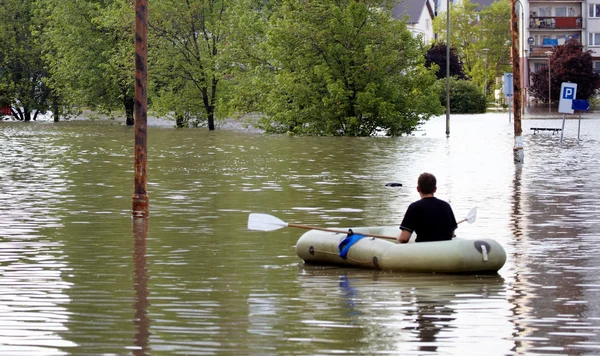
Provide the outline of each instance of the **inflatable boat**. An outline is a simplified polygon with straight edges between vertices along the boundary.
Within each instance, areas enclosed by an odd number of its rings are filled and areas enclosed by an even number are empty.
[[[352,228],[349,234],[337,232],[314,230],[307,231],[299,239],[296,245],[296,254],[308,264],[321,264],[409,272],[458,273],[495,273],[503,267],[506,261],[506,253],[502,246],[492,238],[472,239],[457,238],[447,241],[399,244],[388,239],[384,239],[359,235],[366,234],[393,237],[398,235],[400,229],[396,226],[385,226],[383,227],[366,227]]]

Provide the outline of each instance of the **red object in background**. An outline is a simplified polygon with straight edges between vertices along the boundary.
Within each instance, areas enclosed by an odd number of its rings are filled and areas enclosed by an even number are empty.
[[[10,106],[3,106],[5,107],[0,107],[0,116],[10,116],[12,114],[11,111]]]

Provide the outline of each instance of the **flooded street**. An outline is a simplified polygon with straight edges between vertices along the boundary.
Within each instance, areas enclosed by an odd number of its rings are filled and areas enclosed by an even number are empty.
[[[562,120],[541,115],[523,121],[525,164],[513,164],[513,126],[506,113],[451,116],[451,137],[445,136],[445,117],[436,117],[409,137],[348,138],[276,136],[226,130],[184,130],[151,126],[148,133],[148,190],[151,214],[147,225],[131,225],[131,197],[133,193],[133,129],[110,121],[43,123],[0,122],[0,355],[331,355],[335,354],[452,355],[526,355],[531,354],[600,355],[600,118],[582,118],[579,142],[577,117],[567,120],[562,145],[560,133],[540,132],[534,135],[530,127],[561,127]],[[294,245],[304,229],[286,228],[271,232],[247,231],[248,213],[267,213],[291,223],[334,228],[374,225],[399,225],[406,207],[419,197],[415,188],[418,175],[426,170],[438,176],[438,197],[451,203],[458,220],[474,206],[479,207],[475,224],[461,224],[456,234],[464,238],[492,238],[504,245],[508,261],[496,276],[409,274],[331,267],[305,266],[295,253]],[[386,187],[389,182],[403,183],[403,187]]]

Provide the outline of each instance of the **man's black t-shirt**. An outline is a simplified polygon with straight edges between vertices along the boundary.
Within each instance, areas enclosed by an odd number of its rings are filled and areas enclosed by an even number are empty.
[[[409,205],[400,227],[400,229],[417,233],[416,242],[425,242],[449,240],[452,239],[454,230],[458,227],[451,206],[445,201],[432,197],[428,197],[415,202]]]

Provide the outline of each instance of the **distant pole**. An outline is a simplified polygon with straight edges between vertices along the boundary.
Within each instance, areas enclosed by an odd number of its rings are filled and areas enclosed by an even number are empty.
[[[484,83],[483,87],[484,97],[486,100],[487,103],[487,55],[489,51],[488,47],[483,49],[484,63]]]
[[[450,79],[449,81],[450,75],[450,12],[451,0],[447,0],[447,14],[446,18],[447,24],[447,37],[446,60],[446,135],[449,136],[450,134]]]
[[[546,51],[545,53],[548,57],[548,69],[549,77],[548,75],[549,91],[548,102],[549,112],[551,112],[551,59],[552,51]]]
[[[147,168],[147,31],[148,9],[148,0],[135,0],[135,7],[136,14],[135,23],[135,102],[134,106],[135,122],[135,152],[134,175],[134,194],[132,198],[132,213],[134,217],[148,217],[148,196],[146,190],[146,186],[147,178],[146,174]]]
[[[516,0],[511,0],[511,37],[512,43],[511,50],[513,77],[513,95],[511,99],[513,100],[514,132],[515,141],[513,150],[515,163],[524,163],[524,149],[522,133],[521,116],[521,109],[522,103],[520,73],[520,64],[519,27],[518,16],[516,10]]]

